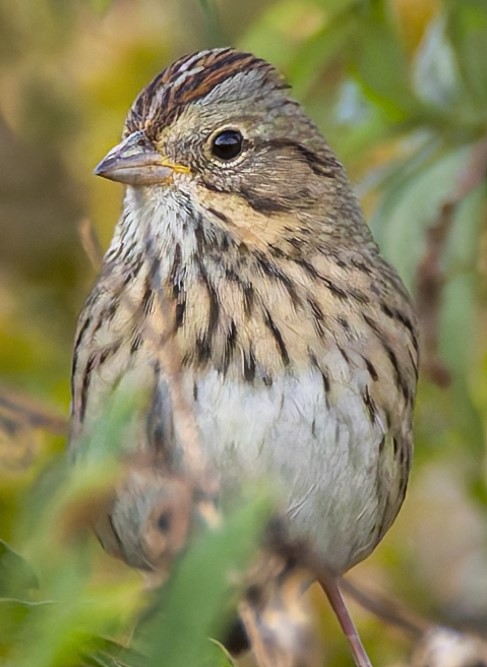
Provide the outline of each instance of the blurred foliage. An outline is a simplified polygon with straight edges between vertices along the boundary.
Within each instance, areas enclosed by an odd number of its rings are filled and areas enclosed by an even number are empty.
[[[424,372],[417,406],[416,465],[408,500],[399,518],[377,553],[355,571],[356,577],[393,592],[409,606],[441,620],[487,629],[486,431],[487,423],[487,258],[485,161],[487,121],[487,0],[221,0],[21,0],[0,0],[0,364],[2,385],[31,394],[53,409],[42,408],[7,392],[0,392],[0,611],[0,663],[11,665],[139,665],[137,654],[126,648],[138,615],[149,602],[136,574],[102,554],[90,538],[61,539],[54,524],[68,501],[64,472],[45,472],[63,458],[64,441],[57,412],[65,412],[69,401],[69,364],[75,317],[95,275],[78,241],[78,224],[88,216],[106,246],[120,208],[120,189],[90,177],[93,166],[118,139],[126,110],[137,91],[160,69],[180,53],[227,42],[269,59],[286,74],[294,89],[347,166],[380,245],[421,302],[429,347],[423,353]],[[226,591],[224,575],[235,554],[222,545],[254,540],[256,509],[232,518],[243,531],[237,540],[230,521],[221,535],[207,535],[204,548],[191,550],[177,572],[162,634],[155,633],[158,650],[174,650],[189,664],[202,637],[214,627],[205,601]],[[377,664],[397,664],[409,647],[373,617],[355,609],[365,642]],[[350,664],[344,642],[322,601],[312,592],[330,665]],[[29,504],[32,486],[40,474],[44,499]],[[437,275],[436,293],[424,291],[427,270]],[[444,234],[441,243],[433,249],[431,232],[436,228]],[[431,370],[432,356],[442,372],[442,384]],[[184,619],[184,609],[201,610],[200,623],[196,614]],[[194,572],[209,588],[197,588]]]

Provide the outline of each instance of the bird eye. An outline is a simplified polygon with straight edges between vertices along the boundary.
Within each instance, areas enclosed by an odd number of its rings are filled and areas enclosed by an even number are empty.
[[[227,161],[234,159],[241,153],[243,145],[243,137],[239,131],[229,129],[221,132],[213,138],[211,148],[213,155],[222,160]]]
[[[162,511],[157,520],[157,527],[161,533],[165,533],[170,529],[171,525],[172,516],[169,511]]]

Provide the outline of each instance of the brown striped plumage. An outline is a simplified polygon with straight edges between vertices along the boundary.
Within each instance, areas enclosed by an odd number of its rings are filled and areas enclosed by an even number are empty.
[[[126,120],[125,132],[126,136],[137,130],[144,130],[153,138],[163,128],[172,124],[187,105],[203,98],[220,84],[234,75],[247,70],[260,71],[273,82],[274,86],[287,87],[282,78],[266,61],[257,58],[251,54],[238,52],[231,49],[222,49],[193,54],[180,59],[161,72],[137,97]],[[238,95],[232,97],[232,101],[238,101]],[[245,102],[245,91],[241,99]],[[146,123],[150,117],[150,124]]]
[[[247,476],[270,475],[281,489],[283,506],[288,509],[290,537],[305,541],[324,567],[338,574],[368,555],[391,525],[403,501],[409,473],[412,443],[411,423],[418,365],[416,318],[407,293],[396,273],[381,257],[350,188],[343,168],[298,103],[288,97],[284,82],[270,65],[248,54],[222,48],[181,58],[154,79],[135,101],[126,121],[124,139],[97,168],[99,174],[128,184],[123,212],[97,283],[79,319],[73,364],[72,449],[76,451],[117,385],[152,392],[153,408],[140,416],[125,446],[154,434],[174,453],[178,447],[164,375],[154,350],[155,341],[173,338],[181,354],[184,384],[192,398],[203,444],[225,487]],[[216,137],[227,130],[242,138],[240,153],[229,160],[213,156]]]

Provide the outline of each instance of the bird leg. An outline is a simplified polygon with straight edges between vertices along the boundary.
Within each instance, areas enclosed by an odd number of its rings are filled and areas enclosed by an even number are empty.
[[[342,629],[349,643],[354,660],[357,667],[373,667],[363,645],[355,625],[346,606],[344,599],[338,585],[336,578],[335,576],[321,574],[319,582],[327,597]]]

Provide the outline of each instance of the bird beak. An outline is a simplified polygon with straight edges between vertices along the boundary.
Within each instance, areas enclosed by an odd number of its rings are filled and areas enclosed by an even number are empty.
[[[189,173],[189,168],[172,162],[162,156],[148,139],[144,132],[138,131],[133,133],[112,149],[95,168],[94,174],[118,182],[135,186],[144,186],[167,183],[175,172],[182,173]]]

